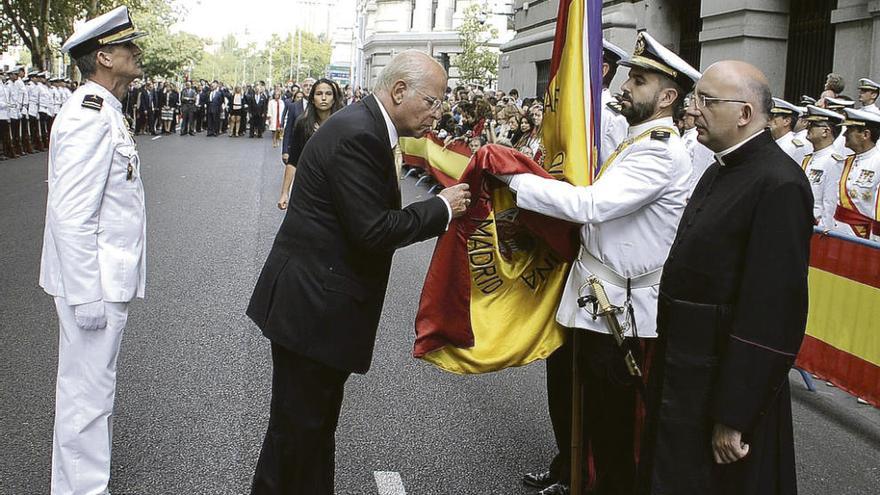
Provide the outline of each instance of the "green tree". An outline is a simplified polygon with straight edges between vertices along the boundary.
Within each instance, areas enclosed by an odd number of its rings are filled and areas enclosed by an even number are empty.
[[[140,38],[137,42],[143,52],[142,62],[145,73],[151,76],[173,77],[186,70],[191,70],[201,59],[204,53],[204,40],[194,35],[184,32],[171,33],[169,26],[174,24],[186,14],[182,8],[175,9],[164,0],[141,0],[145,3],[144,8],[132,13],[133,21],[138,30],[147,32],[148,36]]]
[[[454,56],[452,62],[458,68],[459,78],[463,83],[485,83],[492,79],[496,79],[498,67],[498,55],[488,46],[488,42],[498,36],[498,30],[493,26],[486,24],[485,13],[485,7],[477,4],[472,4],[465,11],[463,21],[458,31],[460,44],[463,52]]]
[[[31,53],[31,64],[43,71],[47,66],[53,51],[57,51],[59,43],[74,33],[74,22],[79,19],[88,19],[123,4],[128,5],[131,10],[138,11],[148,0],[64,0],[2,0],[2,8],[3,14],[0,18],[0,50],[4,50],[12,44],[24,44]]]

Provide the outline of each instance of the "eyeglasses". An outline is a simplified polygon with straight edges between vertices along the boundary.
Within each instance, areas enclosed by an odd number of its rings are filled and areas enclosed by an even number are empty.
[[[425,93],[416,88],[412,88],[417,92],[422,95],[424,100],[430,105],[430,111],[433,112],[439,109],[442,104],[442,100],[440,100]]]
[[[693,96],[690,102],[690,106],[695,106],[696,109],[701,110],[717,103],[731,103],[748,104],[748,102],[742,100],[722,98],[710,97],[700,94]]]

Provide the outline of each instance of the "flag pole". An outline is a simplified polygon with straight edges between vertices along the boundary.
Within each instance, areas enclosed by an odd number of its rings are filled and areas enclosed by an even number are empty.
[[[582,432],[583,426],[582,416],[583,400],[583,390],[579,363],[580,331],[576,329],[571,330],[572,364],[571,426],[570,481],[570,495],[581,495],[583,482],[582,478],[583,452],[583,436]]]

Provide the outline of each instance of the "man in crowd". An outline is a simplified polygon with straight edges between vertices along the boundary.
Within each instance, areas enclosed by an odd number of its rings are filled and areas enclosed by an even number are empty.
[[[845,127],[846,146],[854,152],[848,156],[844,164],[839,185],[838,204],[834,218],[839,224],[843,224],[849,234],[865,239],[880,241],[880,223],[877,219],[878,191],[880,187],[880,150],[876,147],[880,136],[880,115],[863,110],[845,109],[846,118],[841,125]]]
[[[52,461],[51,493],[56,495],[109,493],[113,413],[115,392],[117,359],[131,299],[145,295],[145,228],[144,199],[138,154],[121,109],[129,83],[142,74],[139,62],[141,51],[133,41],[143,35],[133,27],[126,7],[120,7],[84,23],[62,46],[62,52],[69,52],[86,81],[76,92],[57,118],[49,156],[47,209],[39,285],[54,298],[60,330]]]
[[[798,164],[802,163],[804,156],[812,151],[810,144],[795,137],[794,130],[797,125],[802,109],[784,100],[774,97],[773,100],[774,105],[770,112],[769,128],[772,136],[781,149]]]
[[[378,77],[375,96],[341,110],[321,126],[309,140],[297,165],[297,185],[290,196],[290,204],[246,311],[272,342],[273,368],[272,402],[269,424],[254,477],[251,494],[334,494],[334,435],[342,402],[344,385],[350,373],[365,373],[369,368],[394,250],[443,233],[451,219],[463,214],[470,202],[467,183],[445,188],[438,196],[402,207],[393,154],[399,136],[422,137],[429,131],[438,115],[447,76],[441,65],[424,53],[406,50],[391,60]]]
[[[695,88],[693,102],[687,110],[695,119],[700,142],[716,153],[717,159],[700,180],[679,223],[675,239],[663,269],[657,318],[659,338],[649,374],[647,418],[640,459],[640,494],[780,495],[797,493],[788,376],[805,331],[807,311],[807,277],[813,221],[812,195],[805,174],[778,146],[767,127],[773,105],[767,79],[757,68],[740,61],[721,61],[709,67]]]
[[[40,93],[38,82],[38,76],[39,72],[33,71],[28,74],[28,79],[26,83],[27,91],[27,108],[29,133],[32,147],[35,151],[40,152],[45,151],[43,144],[43,140],[40,131],[39,99]]]
[[[848,108],[854,108],[855,102],[844,97],[839,98],[829,97],[824,99],[824,108],[837,112],[845,117],[845,110]],[[845,156],[851,155],[854,152],[846,146],[846,128],[844,127],[834,143],[835,151]],[[817,104],[817,106],[823,106],[818,104]]]
[[[816,224],[821,228],[827,231],[835,227],[834,216],[837,205],[838,187],[845,157],[834,150],[833,145],[834,141],[841,131],[840,125],[843,121],[843,117],[838,113],[809,104],[806,115],[803,119],[807,124],[807,138],[813,146],[814,151],[806,156],[801,165],[807,176],[812,190],[814,201],[813,212]]]
[[[265,130],[265,123],[268,106],[268,96],[265,92],[265,88],[258,83],[254,91],[246,101],[248,109],[251,125],[249,132],[249,138],[261,138]]]
[[[185,81],[185,87],[180,95],[181,103],[182,122],[181,123],[181,135],[183,136],[190,135],[191,136],[195,134],[194,129],[194,116],[196,104],[197,94],[196,90],[192,88],[192,81]]]
[[[210,93],[211,91],[210,86],[206,80],[200,80],[199,91],[196,108],[196,132],[199,133],[207,129],[207,105],[210,98]]]
[[[22,137],[22,122],[26,122],[22,117],[22,101],[24,94],[24,86],[19,76],[19,68],[14,68],[8,72],[9,79],[6,84],[8,90],[10,125],[10,129],[13,149],[16,155],[21,155],[28,153],[27,148],[23,142]]]
[[[583,225],[581,232],[581,251],[570,272],[555,319],[572,332],[581,332],[582,350],[571,350],[570,341],[547,359],[548,400],[559,452],[549,472],[525,477],[524,482],[533,486],[549,485],[539,493],[543,495],[566,495],[569,471],[572,352],[580,359],[585,400],[583,405],[585,438],[582,444],[591,446],[596,469],[596,491],[600,494],[631,494],[636,476],[635,456],[637,392],[641,378],[630,375],[621,353],[603,318],[595,319],[577,304],[589,276],[599,277],[612,304],[627,309],[629,348],[637,353],[637,347],[656,336],[656,307],[660,272],[689,193],[690,159],[672,120],[700,73],[645,32],[639,34],[633,56],[620,64],[630,68],[629,77],[622,87],[621,112],[629,124],[627,145],[617,150],[592,186],[581,187],[528,174],[501,177],[515,193],[518,207]]]
[[[625,117],[620,114],[619,104],[613,97],[609,88],[617,72],[618,62],[629,59],[629,54],[609,41],[603,39],[603,61],[602,68],[603,76],[602,81],[603,87],[601,95],[601,141],[598,164],[600,168],[626,137],[628,124]]]
[[[880,114],[880,108],[878,108],[878,95],[880,95],[880,84],[867,78],[863,78],[859,80],[859,99],[862,106],[862,110],[868,111],[876,114]]]
[[[223,106],[224,96],[220,88],[218,81],[214,80],[211,84],[211,88],[208,96],[207,105],[207,132],[206,136],[210,137],[214,137],[218,135],[220,131],[220,114]]]
[[[54,101],[52,93],[47,84],[48,73],[42,72],[37,75],[38,107],[39,123],[41,138],[41,142],[43,149],[48,149],[49,145],[49,132],[51,128],[51,123],[54,116]]]

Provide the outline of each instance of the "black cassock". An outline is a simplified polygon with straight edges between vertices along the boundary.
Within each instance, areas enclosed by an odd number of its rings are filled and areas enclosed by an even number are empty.
[[[650,375],[647,418],[642,454],[640,493],[664,495],[729,494],[791,495],[797,493],[788,374],[803,339],[807,317],[809,248],[813,225],[811,189],[803,171],[775,143],[766,130],[721,159],[725,165],[715,162],[700,180],[685,210],[662,275],[658,313],[658,343]],[[751,450],[745,458],[733,464],[717,465],[712,456],[711,436],[714,423],[721,423],[742,432]]]

